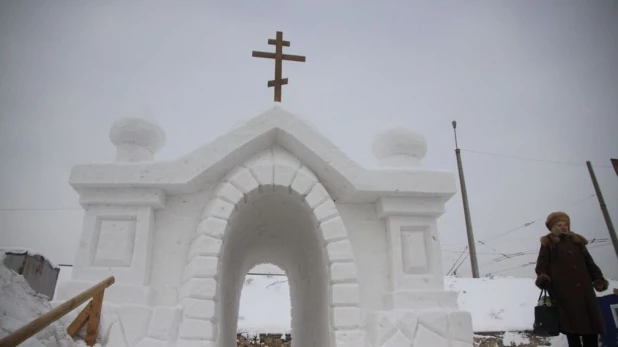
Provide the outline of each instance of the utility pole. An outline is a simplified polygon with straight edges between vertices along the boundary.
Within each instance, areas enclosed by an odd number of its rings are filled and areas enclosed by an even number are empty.
[[[458,167],[459,177],[461,189],[466,227],[468,240],[469,251],[473,278],[479,278],[479,271],[476,251],[473,231],[470,214],[470,209],[469,209],[467,192],[461,158],[460,150],[458,146],[456,128],[458,122],[454,121],[452,122],[455,138],[455,150]]]
[[[595,191],[598,198],[599,202],[612,242],[617,258],[618,256],[618,238],[615,230],[601,191],[595,174],[592,165],[590,161],[586,162],[588,168]]]

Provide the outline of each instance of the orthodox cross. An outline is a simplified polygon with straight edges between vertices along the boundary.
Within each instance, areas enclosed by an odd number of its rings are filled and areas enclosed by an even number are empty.
[[[307,57],[295,55],[283,54],[283,47],[289,47],[291,42],[283,40],[283,33],[277,30],[276,35],[276,39],[269,39],[267,44],[275,46],[275,53],[252,51],[252,57],[275,59],[275,76],[274,80],[269,80],[267,86],[270,87],[274,87],[274,102],[281,102],[281,96],[282,86],[288,84],[288,78],[282,78],[282,66],[283,60],[301,62],[305,62]]]

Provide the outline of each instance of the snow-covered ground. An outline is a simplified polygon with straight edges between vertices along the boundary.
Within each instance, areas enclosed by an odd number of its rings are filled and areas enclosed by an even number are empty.
[[[20,275],[4,266],[3,262],[5,254],[0,252],[0,339],[8,335],[34,319],[51,310],[47,297],[39,295],[32,290],[24,278]],[[76,343],[66,332],[66,327],[59,322],[55,322],[37,334],[19,345],[25,347],[62,347],[85,346],[83,342]]]

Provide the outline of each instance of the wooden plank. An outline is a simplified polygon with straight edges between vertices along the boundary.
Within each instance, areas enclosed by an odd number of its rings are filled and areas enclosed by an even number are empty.
[[[269,45],[277,45],[277,40],[271,39],[269,39],[268,42]],[[290,47],[290,41],[282,41],[282,46],[286,47]]]
[[[87,304],[74,320],[69,326],[67,329],[67,333],[73,338],[86,323],[89,316],[92,304],[92,301]]]
[[[0,347],[15,347],[59,319],[91,298],[97,293],[112,285],[115,281],[115,277],[111,276],[88,289],[52,310],[32,321],[16,331],[0,340]]]
[[[271,59],[275,59],[276,58],[275,53],[263,52],[257,51],[253,51],[252,53],[252,57],[265,58]]]
[[[91,347],[95,345],[98,334],[100,322],[100,317],[102,308],[102,304],[104,295],[104,291],[102,290],[92,298],[91,305],[92,305],[88,321],[87,331],[85,339],[86,344]]]
[[[305,56],[291,55],[287,54],[283,54],[282,57],[283,60],[299,62],[306,62],[306,58]]]
[[[269,87],[273,87],[279,85],[279,86],[283,85],[287,85],[288,84],[288,80],[289,79],[285,78],[281,80],[280,83],[278,83],[274,80],[268,81],[267,86]]]

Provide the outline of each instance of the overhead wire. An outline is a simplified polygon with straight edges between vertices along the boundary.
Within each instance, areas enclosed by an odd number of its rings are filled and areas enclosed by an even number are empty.
[[[484,155],[501,157],[519,160],[531,161],[538,162],[555,164],[573,166],[586,166],[585,162],[580,163],[576,162],[572,162],[553,160],[547,159],[533,158],[513,155],[491,152],[482,151],[466,149],[460,149],[461,151],[476,154]],[[610,169],[615,169],[610,165],[603,165],[595,164],[594,167]]]

